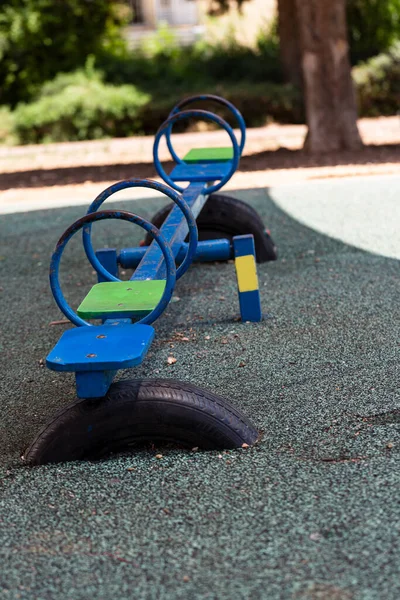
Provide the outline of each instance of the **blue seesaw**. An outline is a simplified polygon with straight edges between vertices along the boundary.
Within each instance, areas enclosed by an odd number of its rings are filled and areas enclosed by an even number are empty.
[[[184,446],[207,448],[229,448],[255,443],[259,434],[245,417],[224,399],[191,384],[168,380],[125,380],[112,384],[118,370],[136,367],[143,362],[155,336],[153,324],[169,305],[177,280],[184,275],[193,261],[235,260],[241,320],[259,322],[262,318],[256,263],[276,258],[275,247],[256,212],[239,200],[216,194],[235,173],[245,144],[246,130],[242,115],[231,103],[219,97],[206,95],[189,98],[176,105],[156,134],[153,152],[155,169],[166,184],[150,180],[132,179],[116,183],[103,191],[91,204],[86,215],[75,222],[63,233],[52,256],[50,270],[50,286],[56,302],[62,312],[76,327],[65,332],[47,357],[46,364],[51,371],[74,372],[78,400],[61,411],[42,430],[25,454],[25,460],[33,464],[98,457],[111,451],[117,451],[147,440],[172,442]],[[63,252],[70,239],[81,230],[86,256],[97,273],[98,279],[75,313],[65,299],[59,283],[59,267]],[[182,160],[175,152],[171,139],[173,125],[188,119],[200,119],[212,122],[225,130],[231,141],[231,148],[194,148]],[[174,204],[155,215],[152,223],[133,213],[119,210],[103,210],[102,204],[117,191],[138,187],[152,189],[166,195]],[[148,245],[122,249],[119,254],[115,249],[94,250],[91,239],[92,223],[110,219],[118,219],[138,225],[145,230]],[[185,109],[190,103],[217,102],[233,114],[240,131],[240,141],[226,121],[216,114],[195,108]],[[159,145],[164,136],[175,165],[170,174],[166,173],[159,159]],[[134,270],[129,282],[118,278],[119,267]],[[89,320],[101,320],[102,325],[93,325]]]

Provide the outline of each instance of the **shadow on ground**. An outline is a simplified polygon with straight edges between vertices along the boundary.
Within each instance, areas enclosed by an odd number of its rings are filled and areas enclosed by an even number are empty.
[[[311,155],[301,150],[291,150],[284,148],[274,151],[266,151],[242,157],[239,171],[246,172],[265,170],[280,170],[286,168],[305,168],[354,164],[352,165],[378,164],[389,162],[400,162],[400,151],[395,158],[395,150],[399,146],[394,144],[389,145],[366,145],[362,151],[342,151],[334,153]],[[0,174],[0,190],[6,190],[12,188],[27,187],[31,188],[58,185],[79,184],[86,182],[115,181],[136,177],[141,178],[151,178],[156,176],[156,172],[152,163],[134,162],[125,164],[78,166],[50,169],[39,169],[6,173]],[[173,167],[174,163],[170,161],[163,164],[168,173]]]
[[[260,445],[248,450],[200,453],[168,450],[160,461],[155,458],[156,450],[142,450],[95,463],[76,463],[30,469],[21,465],[18,457],[44,422],[59,408],[74,398],[73,378],[48,372],[41,363],[64,328],[48,324],[60,317],[48,289],[47,275],[50,252],[63,229],[84,212],[81,207],[4,216],[0,224],[2,285],[2,380],[0,428],[0,461],[3,466],[0,484],[0,557],[2,568],[0,587],[5,598],[133,598],[157,598],[262,599],[397,600],[400,594],[398,571],[399,505],[396,493],[399,484],[400,402],[398,391],[398,262],[361,251],[314,232],[279,210],[265,190],[236,192],[260,211],[280,250],[279,262],[261,265],[259,274],[265,312],[271,317],[256,325],[235,322],[238,312],[234,268],[231,264],[194,265],[175,291],[179,298],[157,323],[157,338],[148,360],[134,374],[185,379],[232,399],[264,433]],[[64,281],[70,302],[76,306],[87,289],[86,276],[90,277],[77,244],[66,257]],[[101,242],[120,246],[138,243],[142,233],[104,228]],[[134,207],[147,218],[160,207],[160,200],[148,200]],[[172,367],[165,362],[171,352],[178,360]],[[178,342],[176,334],[183,332],[190,342]]]

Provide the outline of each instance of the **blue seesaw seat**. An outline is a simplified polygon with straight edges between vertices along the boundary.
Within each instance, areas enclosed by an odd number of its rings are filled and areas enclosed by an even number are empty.
[[[176,182],[186,181],[193,182],[213,182],[216,180],[220,180],[228,174],[231,168],[231,162],[222,162],[206,163],[202,162],[195,164],[189,164],[181,163],[174,168],[170,174],[170,177]]]
[[[49,368],[56,371],[85,371],[114,370],[128,368],[139,365],[143,360],[154,337],[155,332],[152,326],[143,324],[127,325],[127,319],[116,321],[112,324],[74,328],[65,332],[47,357],[46,363]]]

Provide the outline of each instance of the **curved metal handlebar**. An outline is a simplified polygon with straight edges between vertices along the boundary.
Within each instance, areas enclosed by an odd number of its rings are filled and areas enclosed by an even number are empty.
[[[233,147],[233,158],[231,162],[231,167],[226,175],[222,178],[218,184],[207,187],[207,194],[211,194],[223,187],[232,176],[238,167],[240,156],[240,151],[238,143],[232,128],[220,117],[210,112],[202,110],[188,110],[179,112],[168,118],[160,127],[156,135],[153,148],[153,154],[154,164],[157,172],[168,185],[180,192],[184,192],[184,188],[178,185],[173,180],[164,170],[158,156],[159,146],[162,136],[167,135],[169,128],[179,121],[191,118],[196,118],[208,120],[217,124],[227,132],[231,140]],[[178,159],[180,163],[184,162]]]
[[[147,324],[151,324],[160,316],[167,306],[172,296],[176,280],[176,267],[174,258],[171,249],[158,229],[153,225],[141,217],[132,213],[125,211],[102,211],[88,214],[74,222],[62,235],[57,244],[51,259],[50,272],[50,285],[55,300],[60,309],[71,322],[78,326],[93,326],[79,317],[67,303],[62,292],[59,280],[59,268],[61,257],[66,246],[70,239],[81,229],[90,228],[92,222],[110,219],[119,219],[137,224],[148,232],[158,243],[166,261],[166,284],[164,292],[157,306],[148,314],[136,323]],[[92,263],[95,268],[97,267]]]
[[[181,112],[184,107],[197,102],[212,102],[220,104],[229,109],[229,110],[234,116],[239,126],[241,134],[241,137],[239,145],[240,155],[242,154],[246,139],[246,127],[244,119],[239,110],[230,102],[224,98],[210,94],[206,94],[202,95],[198,95],[189,97],[184,99],[174,106],[169,115],[168,118],[172,117],[176,113]],[[183,162],[176,153],[171,142],[172,124],[166,134],[166,140],[168,148],[173,159],[179,164]]]
[[[86,213],[89,214],[96,212],[107,198],[121,190],[138,187],[150,188],[162,193],[169,197],[182,211],[186,219],[189,230],[189,244],[187,253],[185,259],[177,270],[176,277],[178,279],[186,272],[193,260],[196,252],[198,240],[198,233],[196,221],[191,210],[182,196],[172,189],[164,184],[151,180],[133,179],[118,182],[112,185],[101,192],[92,203]],[[109,281],[121,281],[119,279],[107,271],[97,258],[91,242],[91,228],[90,225],[83,230],[83,242],[86,254],[89,260],[98,273]]]

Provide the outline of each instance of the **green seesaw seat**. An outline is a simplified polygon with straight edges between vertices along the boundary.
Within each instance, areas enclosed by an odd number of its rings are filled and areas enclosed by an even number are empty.
[[[165,280],[134,280],[136,281],[106,282],[97,284],[93,286],[78,308],[77,312],[80,317],[84,319],[131,318],[142,318],[153,310],[157,306],[163,294],[166,284]]]
[[[185,155],[183,159],[185,163],[191,164],[204,163],[223,162],[227,162],[233,159],[233,147],[222,147],[220,148],[196,148],[191,150]]]

